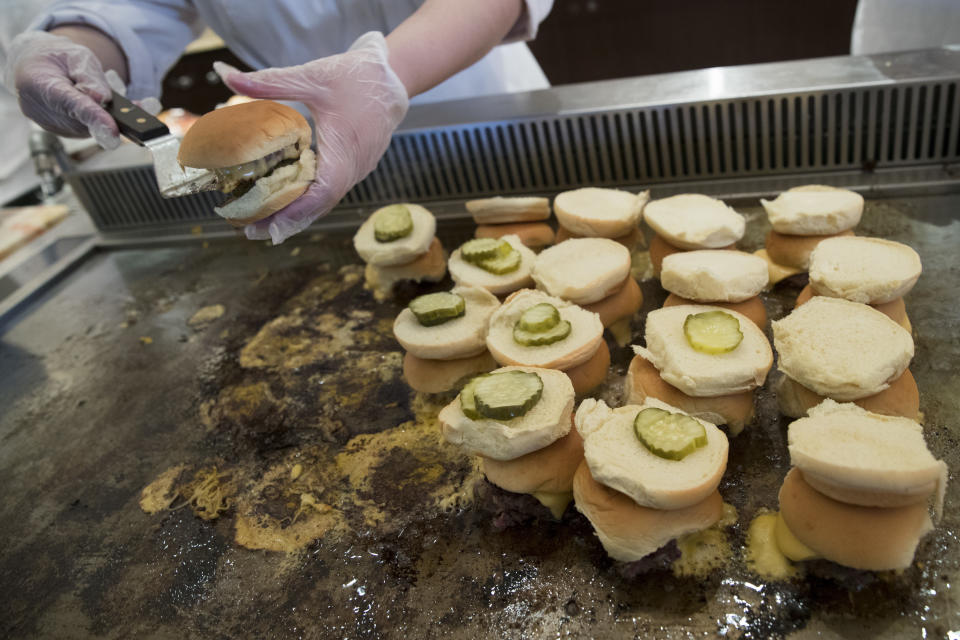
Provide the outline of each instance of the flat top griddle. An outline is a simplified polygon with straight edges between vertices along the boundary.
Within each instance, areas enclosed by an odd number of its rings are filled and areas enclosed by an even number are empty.
[[[435,412],[453,396],[418,396],[399,377],[401,354],[389,327],[403,303],[428,288],[400,287],[395,300],[378,305],[362,287],[362,268],[351,250],[348,231],[302,237],[276,248],[238,240],[98,251],[22,313],[0,338],[0,547],[0,637],[276,638],[677,637],[709,635],[757,639],[818,632],[827,638],[943,637],[960,627],[956,585],[960,560],[960,489],[949,485],[943,522],[921,544],[914,566],[901,574],[856,574],[813,562],[798,579],[769,582],[748,571],[742,551],[749,521],[764,508],[776,508],[776,494],[788,466],[786,419],[779,417],[769,383],[758,394],[758,420],[731,443],[729,464],[719,491],[740,517],[703,556],[709,570],[678,576],[666,565],[632,578],[606,556],[586,521],[571,507],[559,523],[542,516],[502,530],[495,526],[499,497],[481,482],[473,462],[438,440]],[[927,439],[933,454],[958,470],[960,335],[955,303],[960,237],[956,195],[929,195],[870,201],[858,232],[908,242],[924,260],[924,274],[907,300],[917,348],[911,368],[919,385]],[[608,339],[614,363],[599,396],[615,403],[631,352]],[[790,310],[800,284],[787,281],[764,297],[771,319]],[[767,224],[755,201],[738,208],[750,218],[743,249],[761,247]],[[641,342],[644,313],[660,306],[666,294],[655,281],[644,281],[644,310],[633,319],[633,342]],[[444,221],[438,234],[449,249],[470,236],[473,224]],[[224,313],[199,324],[187,323],[199,309],[220,304]],[[149,484],[161,506],[146,514],[138,501]]]

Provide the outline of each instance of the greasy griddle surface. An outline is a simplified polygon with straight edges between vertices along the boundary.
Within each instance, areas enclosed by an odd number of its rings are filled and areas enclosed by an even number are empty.
[[[411,392],[399,377],[401,355],[389,327],[405,300],[428,289],[404,288],[395,301],[377,305],[362,287],[361,269],[350,248],[348,234],[299,238],[278,248],[240,241],[172,248],[97,253],[0,337],[0,593],[0,637],[217,637],[683,637],[702,634],[757,638],[813,632],[842,637],[941,637],[959,627],[956,589],[960,492],[950,484],[943,523],[921,545],[915,566],[902,574],[855,582],[816,565],[793,582],[767,582],[748,572],[741,553],[747,527],[760,508],[776,508],[776,493],[788,465],[785,424],[767,387],[758,394],[758,420],[730,444],[730,463],[719,491],[738,510],[739,522],[725,532],[732,552],[704,577],[678,577],[666,568],[629,580],[604,553],[586,521],[571,507],[561,523],[544,519],[498,531],[489,492],[476,491],[474,463],[439,441],[433,416],[449,397],[429,398]],[[955,196],[931,196],[902,201],[870,201],[858,232],[909,242],[923,257],[925,273],[907,301],[918,347],[912,368],[920,388],[928,442],[934,454],[958,470],[958,324],[955,303],[959,238]],[[141,490],[165,474],[175,489],[212,476],[223,494],[218,518],[179,497],[152,516],[139,508]],[[631,352],[610,342],[614,365],[599,395],[615,402]],[[794,283],[778,286],[765,300],[772,319],[784,316],[800,287]],[[745,249],[759,248],[767,227],[758,207],[744,206],[749,221]],[[224,304],[224,315],[194,327],[187,322],[199,308]],[[471,226],[450,224],[439,233],[449,249],[466,238]],[[658,306],[666,296],[655,281],[646,281],[644,313]],[[250,550],[237,544],[238,528],[246,528],[246,545],[301,547],[293,552]],[[631,325],[635,343],[642,337],[643,313]]]

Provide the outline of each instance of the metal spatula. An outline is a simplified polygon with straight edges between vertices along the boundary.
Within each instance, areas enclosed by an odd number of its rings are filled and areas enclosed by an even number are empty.
[[[215,176],[211,171],[180,166],[177,159],[181,140],[173,135],[165,124],[120,94],[113,92],[113,97],[106,109],[117,123],[121,134],[136,143],[149,149],[153,155],[156,178],[160,193],[165,198],[179,197],[213,189],[216,185]]]

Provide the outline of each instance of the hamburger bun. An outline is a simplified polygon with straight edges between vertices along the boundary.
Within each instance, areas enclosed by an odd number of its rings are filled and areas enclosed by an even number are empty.
[[[569,377],[577,395],[588,393],[605,381],[610,364],[610,351],[605,341],[601,340],[600,344],[592,356],[584,362],[563,370]]]
[[[754,255],[762,259],[767,263],[769,286],[773,286],[783,280],[799,274],[804,273],[804,270],[786,266],[775,262],[771,258],[765,248],[754,252]]]
[[[645,333],[646,348],[634,346],[634,352],[648,360],[655,366],[664,380],[688,395],[699,397],[723,396],[753,389],[762,385],[773,362],[773,353],[763,331],[747,317],[736,312],[713,306],[693,305],[665,307],[647,314]],[[688,315],[719,309],[735,317],[739,322],[742,340],[736,348],[726,353],[714,354],[699,352],[690,345],[684,333],[684,323]]]
[[[505,490],[517,493],[560,493],[572,491],[573,476],[583,459],[583,442],[578,432],[571,428],[567,434],[547,446],[511,460],[497,460],[481,457],[481,469],[488,481]]]
[[[477,287],[460,286],[452,288],[451,293],[458,295],[464,300],[464,315],[434,326],[423,326],[409,308],[403,309],[394,321],[393,330],[396,339],[405,350],[421,359],[440,360],[452,360],[476,355],[486,351],[486,335],[491,316],[501,306],[499,301],[492,293]]]
[[[443,279],[446,273],[446,254],[439,240],[434,236],[426,253],[422,254],[409,263],[392,266],[378,266],[367,262],[364,272],[366,288],[372,290],[377,301],[384,301],[390,294],[394,285],[402,281],[425,282],[438,282]]]
[[[865,410],[884,415],[904,417],[913,420],[920,420],[918,387],[911,372],[908,368],[886,388],[878,393],[851,401]],[[805,416],[809,410],[828,398],[816,393],[787,376],[783,376],[776,386],[776,396],[781,413],[789,417],[798,418]]]
[[[584,441],[584,456],[591,475],[596,481],[625,495],[638,505],[665,510],[682,509],[701,502],[717,489],[727,463],[728,445],[726,436],[714,424],[695,418],[705,428],[707,443],[687,455],[681,460],[671,460],[654,455],[636,436],[633,424],[638,413],[645,408],[654,407],[676,413],[683,413],[678,409],[654,399],[647,399],[643,405],[632,405],[611,409],[603,402],[588,398],[581,402],[574,416],[575,425]]]
[[[866,305],[841,299],[816,296],[780,320],[772,323],[775,344],[779,357],[779,369],[790,378],[816,393],[840,401],[853,401],[879,393],[885,389],[905,371],[915,351],[910,333],[878,311]]]
[[[772,201],[761,199],[761,203],[767,213],[772,228],[780,234],[795,235],[816,235],[823,236],[836,234],[851,229],[857,225],[860,220],[864,205],[864,198],[859,194],[849,190],[821,185],[807,185],[792,188],[780,194]]]
[[[850,505],[830,498],[812,488],[804,479],[801,469],[793,468],[787,474],[779,493],[780,512],[784,523],[795,538],[825,559],[855,569],[877,571],[905,569],[910,566],[920,539],[933,528],[925,504],[915,504],[898,507],[874,507]]]
[[[631,360],[624,384],[624,404],[633,405],[641,405],[649,398],[653,398],[675,407],[692,416],[717,425],[727,425],[729,434],[737,436],[752,419],[754,414],[754,400],[752,390],[712,397],[696,397],[688,395],[663,380],[659,372],[649,361],[638,355]]]
[[[445,392],[460,387],[467,378],[496,369],[499,365],[485,348],[480,354],[457,359],[437,360],[419,358],[409,352],[405,353],[403,361],[403,376],[408,385],[416,391],[433,394]]]
[[[632,317],[643,305],[643,296],[639,286],[632,276],[628,276],[615,292],[596,302],[583,305],[586,310],[598,314],[605,329],[619,320]]]
[[[550,217],[550,210],[549,199],[544,197],[498,197],[479,199],[467,201],[465,205],[468,211],[472,216],[476,224],[483,225],[537,221],[545,220]]]
[[[745,301],[735,303],[719,302],[714,302],[708,303],[709,305],[736,312],[745,316],[753,322],[761,329],[765,328],[767,323],[767,314],[766,309],[761,299],[756,296]],[[703,304],[695,301],[680,297],[673,293],[670,293],[663,303],[664,308],[681,305]]]
[[[672,245],[658,234],[654,233],[650,239],[648,251],[654,276],[659,278],[664,258],[670,255],[681,253],[687,251],[686,249],[681,249]],[[731,244],[718,248],[721,250],[735,250],[735,244]]]
[[[637,194],[615,189],[589,187],[563,192],[557,195],[553,204],[558,223],[571,232],[586,237],[616,238],[627,234],[639,224],[644,206],[649,200],[649,190]]]
[[[643,239],[643,235],[639,227],[634,227],[625,234],[609,239],[611,239],[621,244],[632,252]],[[561,225],[558,225],[555,242],[558,244],[566,240],[587,237],[572,232]]]
[[[491,224],[480,225],[476,228],[474,238],[493,238],[498,239],[507,235],[516,235],[525,246],[535,250],[553,244],[555,236],[554,232],[548,224],[540,222],[521,222],[517,223]]]
[[[482,288],[496,295],[503,295],[534,284],[531,274],[537,256],[531,249],[524,245],[521,239],[516,235],[502,236],[502,240],[510,244],[513,249],[520,253],[521,263],[515,271],[504,274],[495,274],[467,261],[462,258],[462,249],[458,248],[451,254],[448,265],[451,277],[458,285],[468,285]]]
[[[748,253],[725,250],[695,250],[675,253],[664,257],[661,267],[660,277],[663,288],[680,297],[699,303],[715,303],[719,302],[738,303],[757,296],[768,285],[768,265],[763,259]]]
[[[649,202],[644,209],[644,219],[653,230],[673,247],[686,250],[703,249],[719,249],[735,243],[741,239],[745,231],[745,218],[719,200],[700,194],[682,194]]]
[[[810,286],[816,294],[870,304],[884,304],[900,298],[910,291],[920,276],[922,267],[919,255],[910,247],[901,243],[877,238],[859,237],[826,239],[817,245],[810,256]]]
[[[436,223],[434,216],[425,208],[419,205],[410,203],[401,203],[410,213],[413,229],[407,236],[388,242],[381,242],[375,239],[374,221],[379,209],[366,219],[354,236],[353,243],[356,251],[365,262],[380,267],[396,266],[409,264],[428,251],[435,237]]]
[[[772,263],[802,272],[806,272],[809,267],[810,255],[819,243],[828,238],[843,237],[854,237],[854,232],[850,230],[827,236],[807,235],[793,235],[781,234],[775,231],[771,230],[766,237],[765,248],[767,256]]]
[[[617,242],[604,238],[582,238],[567,240],[543,251],[538,255],[531,274],[538,287],[551,295],[582,305],[593,303],[603,299],[621,287],[630,273],[631,263],[630,252]]]
[[[899,298],[882,304],[871,304],[870,306],[884,314],[909,332],[912,332],[912,326],[908,317],[903,299]],[[808,283],[801,290],[796,300],[795,307],[799,307],[816,295]]]
[[[574,399],[573,387],[568,377],[560,371],[530,367],[502,367],[493,373],[518,370],[536,373],[543,383],[542,395],[536,404],[524,415],[505,421],[486,419],[473,420],[465,415],[461,408],[459,396],[440,411],[438,418],[443,436],[449,442],[463,449],[466,453],[479,455],[496,460],[511,460],[545,447],[566,435],[570,430]]]

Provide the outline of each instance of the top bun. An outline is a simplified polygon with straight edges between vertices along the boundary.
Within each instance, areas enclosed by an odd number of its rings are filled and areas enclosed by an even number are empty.
[[[640,220],[644,206],[649,200],[649,190],[636,194],[621,190],[589,187],[560,193],[554,200],[554,210],[559,223],[568,230],[581,236],[590,237],[616,238],[626,234],[636,227]]]
[[[453,251],[448,262],[448,268],[452,279],[459,285],[467,285],[483,288],[496,295],[503,295],[531,285],[532,281],[531,274],[535,263],[536,255],[533,250],[526,246],[517,234],[508,234],[500,238],[520,254],[521,261],[519,267],[513,271],[503,274],[496,274],[488,271],[479,266],[464,259],[462,255],[462,245]]]
[[[541,252],[537,257],[533,267],[532,276],[538,287],[553,295],[582,305],[594,303],[605,298],[622,284],[630,273],[631,259],[629,250],[618,242],[604,238],[582,238],[566,240]]]
[[[860,194],[844,189],[821,185],[807,185],[792,188],[782,193],[773,201],[761,199],[761,203],[766,211],[771,225],[776,232],[789,235],[832,235],[851,229],[857,225],[860,220],[864,205],[864,199]]]
[[[763,258],[739,251],[723,250],[696,250],[668,255],[663,259],[660,278],[663,288],[679,296],[698,302],[742,302],[759,294],[767,285],[769,277],[767,263]]]
[[[376,239],[374,226],[377,210],[363,223],[354,236],[353,243],[356,251],[365,262],[380,267],[403,265],[411,262],[428,251],[435,235],[436,221],[431,212],[420,205],[408,203],[402,203],[408,210],[411,216],[413,229],[407,236],[387,242],[381,242]]]
[[[733,310],[711,306],[691,305],[678,305],[663,308],[650,312],[647,316],[645,330],[646,349],[635,345],[634,352],[652,363],[665,381],[688,395],[698,397],[713,397],[751,390],[762,385],[773,362],[773,352],[763,332],[752,320]],[[698,351],[689,344],[684,332],[684,324],[687,316],[708,311],[721,311],[737,318],[743,339],[736,348],[726,353],[712,354]]]
[[[584,456],[593,478],[604,485],[622,492],[640,505],[658,509],[679,509],[699,503],[716,490],[726,466],[728,453],[728,441],[722,431],[711,423],[695,418],[706,430],[707,444],[694,450],[681,460],[670,460],[653,454],[636,436],[633,424],[638,413],[644,409],[654,407],[674,413],[685,413],[667,404],[648,397],[642,405],[632,405],[611,409],[604,402],[588,398],[581,403],[576,412],[574,422],[584,442]]]
[[[889,387],[906,369],[914,353],[914,344],[909,332],[882,313],[867,305],[836,298],[815,296],[781,320],[772,323],[775,345],[779,358],[778,368],[788,376],[810,390],[838,401],[851,401],[873,395]]]
[[[409,308],[403,309],[395,320],[393,327],[394,334],[397,340],[405,350],[420,358],[438,360],[446,360],[463,358],[479,354],[486,350],[485,340],[490,317],[500,304],[496,296],[479,287],[457,286],[450,292],[463,298],[465,304],[464,315],[435,326],[423,326]]]
[[[838,237],[826,239],[819,243],[810,255],[810,285],[815,293],[873,305],[887,303],[897,299],[909,292],[919,278],[922,268],[920,257],[911,247],[901,243],[877,238],[861,237]]]
[[[207,113],[198,119],[190,128],[181,142],[178,157],[180,165],[204,169],[219,169],[253,161],[298,142],[301,150],[309,148],[312,137],[312,131],[306,119],[296,110],[283,104],[268,100],[256,100],[251,102],[224,107]]]
[[[550,215],[550,207],[548,198],[542,197],[498,197],[473,200],[467,201],[465,205],[478,225],[523,222],[546,220]]]
[[[745,218],[721,201],[701,194],[682,194],[649,202],[644,209],[644,218],[650,227],[669,244],[680,249],[719,249],[732,244],[741,239],[745,231]]]

